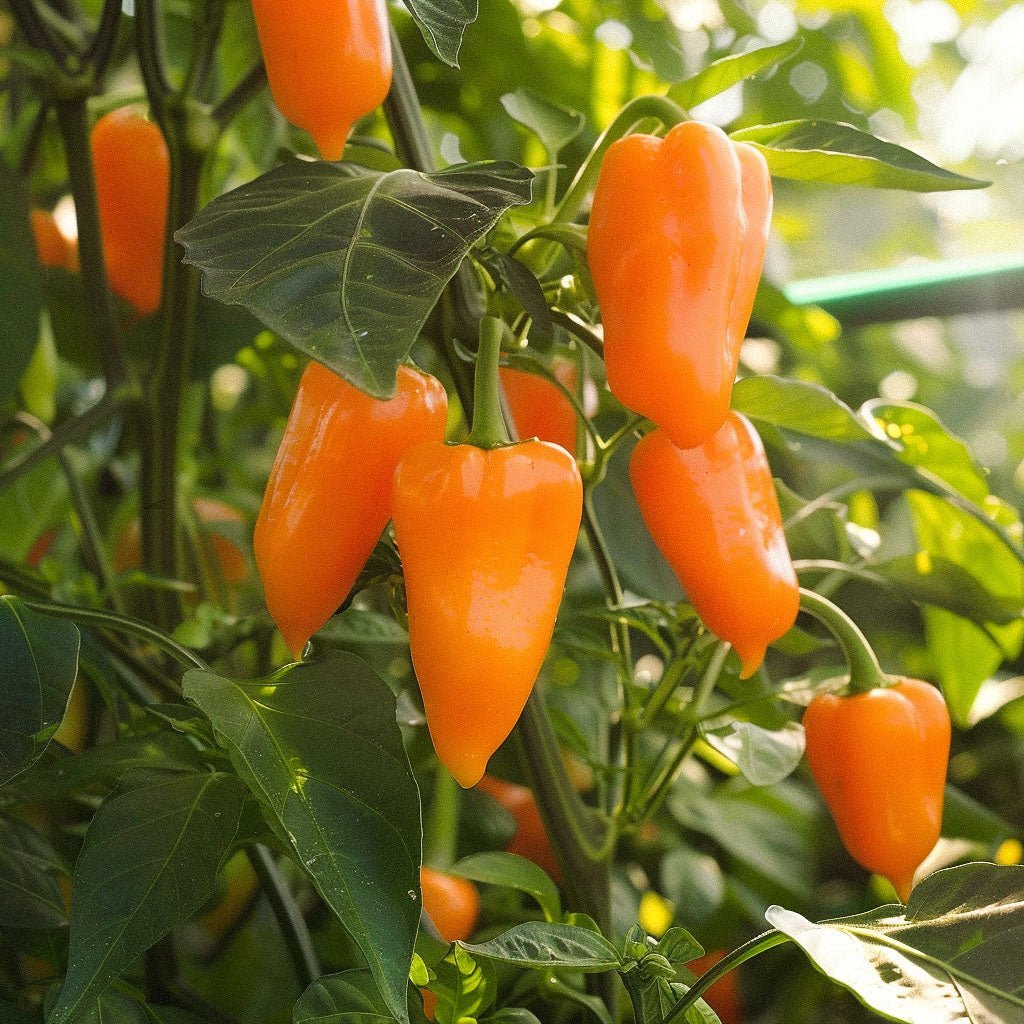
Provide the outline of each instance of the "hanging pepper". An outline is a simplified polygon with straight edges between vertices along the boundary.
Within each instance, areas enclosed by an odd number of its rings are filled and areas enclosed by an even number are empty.
[[[915,679],[886,677],[865,638],[853,621],[829,601],[809,591],[802,591],[802,609],[825,623],[841,643],[850,666],[849,695],[826,693],[814,697],[804,715],[807,761],[837,826],[846,849],[861,866],[890,880],[904,904],[909,897],[916,871],[940,839],[946,778],[951,740],[950,716],[942,694],[932,685]]]
[[[170,157],[164,138],[158,126],[126,108],[119,108],[102,117],[92,129],[91,144],[105,264],[111,288],[134,307],[141,316],[153,313],[160,305],[162,287],[170,181]]]
[[[688,121],[674,127],[665,138],[633,134],[611,145],[604,159],[590,218],[588,254],[604,323],[604,351],[609,387],[625,406],[659,424],[678,447],[699,446],[722,426],[730,403],[740,350],[751,314],[764,259],[772,210],[771,180],[765,160],[752,146],[733,143],[718,127]]]
[[[535,437],[558,445],[571,453],[576,452],[577,434],[577,414],[572,402],[554,383],[538,374],[511,367],[504,367],[499,371],[509,410],[519,436],[524,439]],[[571,394],[576,392],[578,377],[575,364],[567,359],[556,359],[552,366],[555,377]]]
[[[515,819],[517,829],[504,851],[521,856],[537,865],[559,884],[564,881],[560,865],[545,827],[534,795],[528,787],[485,775],[477,785],[478,789],[489,795]]]
[[[46,210],[35,208],[30,211],[30,221],[39,263],[43,266],[74,270],[74,250],[72,244],[60,230],[52,214]]]
[[[476,926],[480,909],[479,894],[474,884],[467,879],[442,872],[423,865],[420,875],[423,909],[444,941],[449,943],[470,938]]]
[[[629,469],[634,491],[646,525],[706,626],[721,639],[732,644],[741,658],[744,679],[760,667],[768,645],[786,633],[795,622],[799,605],[799,585],[790,558],[771,472],[759,436],[745,417],[730,411],[723,426],[701,446],[685,450],[677,448],[660,428],[643,438],[633,452]]]
[[[582,515],[582,482],[573,456],[558,446],[538,440],[509,445],[502,419],[497,383],[501,324],[485,317],[478,363],[474,426],[466,444],[451,446],[438,442],[417,446],[403,458],[395,476],[394,529],[405,572],[411,653],[437,755],[463,787],[479,782],[488,760],[515,725],[538,676],[550,642]]]
[[[382,0],[253,0],[253,10],[271,92],[277,105],[287,119],[312,135],[324,160],[340,160],[353,124],[379,106],[389,91],[392,75],[392,58],[386,1]]]
[[[447,395],[438,380],[411,367],[399,367],[396,396],[382,401],[366,395],[315,361],[304,371],[255,526],[254,550],[269,610],[294,657],[299,658],[307,641],[336,611],[348,595],[392,514],[392,477],[401,458],[413,445],[443,439],[447,421]]]

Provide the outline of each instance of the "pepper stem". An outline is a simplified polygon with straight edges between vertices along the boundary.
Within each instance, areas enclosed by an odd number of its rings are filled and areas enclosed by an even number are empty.
[[[480,325],[480,338],[476,364],[472,429],[467,439],[468,444],[484,449],[494,449],[511,443],[504,419],[501,400],[499,370],[500,352],[505,330],[504,322],[492,316],[483,316]]]
[[[819,620],[833,635],[842,649],[850,670],[850,689],[857,694],[891,685],[881,667],[874,652],[865,636],[853,620],[843,611],[830,601],[814,592],[800,588],[800,604],[801,610]]]

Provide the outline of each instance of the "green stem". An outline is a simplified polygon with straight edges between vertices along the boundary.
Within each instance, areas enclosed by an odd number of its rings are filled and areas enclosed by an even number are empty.
[[[35,5],[34,0],[10,0],[10,8],[20,30],[30,45],[49,54],[58,64],[62,64],[64,55],[61,49],[48,33]]]
[[[301,988],[305,990],[321,976],[322,970],[306,923],[283,876],[272,854],[264,845],[253,845],[246,851],[273,912],[292,961],[296,976]]]
[[[777,931],[772,930],[754,938],[725,957],[717,964],[698,979],[685,995],[669,1012],[664,1018],[662,1024],[670,1024],[683,1016],[713,985],[742,964],[753,957],[790,941],[787,936]]]
[[[551,309],[550,313],[553,322],[562,327],[583,343],[600,358],[603,360],[604,350],[603,342],[599,335],[591,328],[575,317],[561,310]]]
[[[855,693],[861,693],[890,685],[889,680],[883,672],[867,639],[850,617],[833,603],[812,591],[800,588],[800,604],[801,610],[822,622],[833,635],[842,649],[850,670],[849,687]]]
[[[665,669],[655,689],[643,710],[638,727],[643,728],[654,724],[656,720],[667,704],[685,676],[690,663],[686,657],[679,657],[669,664]]]
[[[207,85],[217,46],[222,30],[224,21],[226,0],[206,0],[198,33],[193,49],[193,54],[181,92],[182,96],[202,100]]]
[[[461,796],[461,790],[451,773],[440,762],[437,768],[430,812],[425,823],[423,859],[424,863],[441,870],[448,870],[457,858],[457,843]]]
[[[56,104],[56,113],[66,155],[66,165],[78,222],[80,272],[85,289],[92,328],[99,346],[101,360],[108,389],[118,388],[129,379],[114,299],[110,288],[104,259],[102,237],[88,127],[88,112],[84,98],[61,101]]]
[[[267,87],[267,79],[265,66],[261,60],[246,75],[224,98],[213,110],[213,119],[223,130],[243,108]]]
[[[151,643],[191,669],[210,671],[210,666],[195,653],[179,644],[166,634],[145,622],[126,616],[102,610],[80,608],[49,602],[23,599],[26,606],[41,614],[50,615],[93,628],[126,634]]]
[[[95,70],[97,81],[103,76],[115,46],[123,7],[122,0],[105,0],[97,29],[86,55],[87,62],[91,64]]]
[[[499,368],[502,341],[505,335],[505,326],[502,321],[486,315],[480,322],[480,337],[476,365],[472,429],[465,443],[479,448],[490,449],[506,446],[511,443],[502,408]]]
[[[684,110],[666,97],[654,95],[647,95],[635,99],[626,104],[601,136],[577,174],[555,213],[553,220],[562,222],[573,220],[597,182],[603,158],[608,149],[617,141],[634,131],[639,124],[647,120],[656,120],[666,127],[671,127],[688,119]]]

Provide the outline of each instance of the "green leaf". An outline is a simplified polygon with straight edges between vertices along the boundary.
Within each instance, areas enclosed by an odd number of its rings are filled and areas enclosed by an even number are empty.
[[[591,973],[617,970],[622,964],[621,958],[614,945],[602,936],[588,929],[552,923],[530,922],[515,926],[493,939],[481,944],[470,944],[460,941],[460,946],[475,956],[499,961],[523,967],[544,969],[567,968]]]
[[[316,635],[317,642],[323,642],[340,646],[367,646],[406,647],[408,643],[408,632],[392,618],[370,610],[350,607],[341,614],[333,617]]]
[[[0,785],[5,784],[35,762],[43,752],[63,719],[77,673],[80,634],[76,626],[63,620],[33,612],[15,597],[1,596],[0,606],[0,709]]]
[[[688,111],[703,102],[724,92],[741,81],[770,71],[780,64],[789,60],[802,49],[804,42],[802,38],[796,37],[780,44],[759,48],[745,53],[729,55],[714,61],[695,75],[675,85],[669,90],[668,97]]]
[[[833,441],[864,441],[874,437],[863,421],[840,399],[821,385],[769,375],[743,378],[734,386],[733,409],[751,418],[791,431]]]
[[[503,1008],[483,1019],[482,1024],[541,1024],[540,1020],[528,1010],[520,1008]]]
[[[674,846],[665,856],[660,865],[661,890],[667,898],[677,905],[686,907],[687,920],[696,926],[703,924],[712,919],[722,906],[726,893],[725,877],[721,866],[715,857],[683,845]]]
[[[363,661],[348,653],[332,652],[324,658],[290,667],[265,680],[237,681],[198,671],[189,672],[183,681],[184,694],[208,715],[242,779],[258,797],[322,895],[363,952],[390,1011],[401,1020],[406,1011],[406,987],[420,915],[419,880],[421,830],[418,792],[396,719],[396,701],[390,689]]]
[[[63,873],[60,859],[47,840],[26,823],[17,820],[0,818],[0,928],[51,929],[64,927],[67,923],[62,893],[57,881],[58,875]]]
[[[585,127],[585,118],[581,113],[569,110],[527,89],[521,89],[501,96],[501,104],[510,117],[534,133],[552,158],[578,137]]]
[[[75,869],[68,972],[57,1006],[47,1020],[51,1024],[72,1021],[145,951],[199,911],[215,893],[218,874],[236,839],[247,792],[233,775],[145,772],[128,776],[127,789],[104,802],[90,825]]]
[[[561,903],[557,887],[543,870],[524,858],[513,854],[496,852],[474,854],[457,862],[452,869],[452,873],[482,883],[508,887],[528,894],[534,898],[541,907],[547,920],[552,921],[561,919]]]
[[[373,1024],[380,1021],[389,1024],[396,1020],[382,999],[372,974],[367,970],[351,970],[320,978],[308,988],[295,1005],[293,1018],[294,1024]],[[419,1024],[425,1020],[418,996],[410,992],[408,1003],[410,1024]]]
[[[29,203],[23,184],[4,163],[0,161],[0,237],[4,240],[0,250],[0,307],[4,312],[3,351],[3,367],[0,373],[0,405],[6,404],[17,392],[21,378],[29,364],[39,338],[40,315],[43,307],[43,275],[38,262],[30,222]]]
[[[1018,955],[1024,922],[1024,868],[971,864],[936,872],[915,888],[906,908],[891,905],[859,916],[815,924],[788,910],[772,906],[767,915],[769,922],[797,943],[820,971],[849,990],[867,1007],[889,1019],[910,1024],[967,1022],[993,1024],[1020,1024],[1024,1019],[1024,959]]]
[[[984,188],[989,182],[960,175],[937,166],[912,151],[877,138],[846,123],[817,120],[793,120],[774,124],[749,127],[731,133],[734,140],[750,143],[763,152],[773,176],[788,179],[922,192]]]
[[[676,926],[669,929],[662,937],[655,948],[657,952],[675,966],[686,964],[699,957],[704,953],[704,949],[691,933],[684,928]]]
[[[723,735],[712,731],[705,738],[713,747],[738,766],[744,777],[754,786],[773,786],[790,776],[801,762],[805,747],[804,730],[798,723],[788,723],[780,729],[767,729],[748,721],[734,721]]]
[[[458,67],[458,57],[465,29],[477,19],[479,11],[479,0],[406,0],[406,5],[431,51],[449,66]]]
[[[435,976],[430,985],[430,989],[437,997],[436,1018],[439,1024],[461,1024],[476,1019],[494,1004],[497,993],[496,973],[493,964],[485,960],[480,964],[465,950],[455,944],[433,968]]]
[[[350,165],[294,160],[215,200],[175,236],[186,250],[186,261],[202,268],[205,293],[225,302],[244,306],[292,345],[331,368],[360,389],[380,399],[394,394],[397,366],[409,353],[425,321],[472,246],[511,208],[531,201],[533,174],[513,163],[463,165],[428,175],[405,169],[378,175]]]

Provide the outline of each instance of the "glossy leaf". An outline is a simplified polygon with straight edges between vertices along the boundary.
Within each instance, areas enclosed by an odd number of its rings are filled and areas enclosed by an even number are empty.
[[[229,680],[196,670],[185,675],[184,694],[208,715],[241,777],[264,805],[270,819],[309,874],[319,891],[363,952],[387,1006],[397,1018],[405,1013],[407,981],[420,914],[418,873],[421,835],[418,792],[397,725],[395,696],[383,682],[359,657],[334,651],[323,658],[287,668],[269,678],[250,681]]]
[[[820,385],[768,375],[761,375],[740,380],[734,388],[733,408],[752,419],[806,435],[837,441],[870,440],[874,436],[851,409],[830,391]]]
[[[0,665],[0,785],[4,784],[34,763],[43,752],[63,719],[77,673],[80,634],[76,626],[63,620],[33,612],[16,598],[3,595],[0,599],[0,651],[4,652]]]
[[[64,901],[57,879],[61,871],[60,859],[47,840],[26,823],[13,819],[0,818],[0,928],[41,929],[59,928],[67,925]]]
[[[561,915],[561,903],[557,887],[547,874],[539,867],[522,857],[507,853],[493,852],[476,854],[459,860],[452,869],[452,873],[481,883],[509,887],[528,894],[536,900],[543,910],[546,918],[550,921],[559,919]]]
[[[470,249],[508,209],[531,201],[533,173],[513,163],[463,165],[427,175],[406,169],[378,175],[350,165],[294,160],[215,200],[175,236],[186,249],[186,260],[202,269],[205,293],[225,302],[244,306],[292,345],[322,362],[365,392],[384,399],[394,394],[397,366],[408,354],[428,316]]]
[[[147,772],[129,776],[124,791],[105,801],[92,821],[75,869],[68,972],[58,1003],[47,1024],[71,1022],[147,949],[200,910],[215,893],[218,873],[236,841],[247,792],[233,775]]]
[[[443,61],[453,67],[457,67],[459,51],[466,28],[477,19],[479,11],[479,0],[406,0],[406,6],[416,22],[427,44],[433,53]]]
[[[718,95],[744,80],[769,71],[792,58],[803,46],[803,38],[797,37],[779,44],[763,47],[742,53],[728,55],[712,62],[695,75],[673,86],[668,93],[669,98],[688,110],[713,97]]]
[[[790,723],[779,729],[766,729],[752,722],[734,721],[723,734],[712,732],[706,738],[712,746],[736,764],[745,778],[754,786],[772,786],[789,777],[799,765],[804,753],[805,739],[802,727],[796,723]]]
[[[585,117],[577,111],[571,111],[528,89],[522,89],[502,96],[501,103],[508,115],[535,134],[552,158],[579,136],[585,127]]]
[[[914,1024],[1020,1024],[1024,1019],[1024,958],[1019,957],[1020,939],[1024,926],[1024,868],[970,864],[935,872],[916,887],[906,908],[891,905],[859,916],[815,924],[790,911],[774,906],[767,914],[769,922],[796,942],[822,972],[854,993],[863,1004],[891,1020]]]
[[[383,1024],[391,1024],[395,1019],[382,999],[372,975],[368,970],[350,970],[321,978],[308,988],[295,1005],[293,1018],[294,1024],[372,1024],[379,1021]],[[425,1020],[418,996],[410,992],[408,1003],[410,1024],[419,1024]]]
[[[912,151],[880,139],[849,124],[819,120],[793,120],[774,124],[743,128],[731,134],[734,140],[750,143],[763,152],[773,176],[797,180],[924,192],[984,188],[989,182],[960,175],[937,166]]]
[[[458,943],[475,957],[481,957],[524,967],[545,969],[566,968],[588,972],[600,972],[618,969],[623,963],[615,947],[601,935],[588,929],[551,923],[531,922],[515,926],[488,942],[478,944]]]

